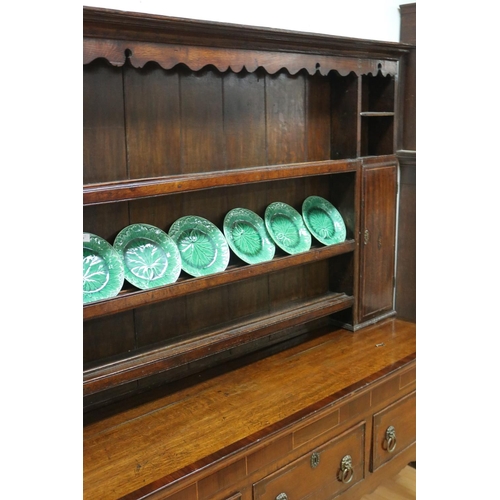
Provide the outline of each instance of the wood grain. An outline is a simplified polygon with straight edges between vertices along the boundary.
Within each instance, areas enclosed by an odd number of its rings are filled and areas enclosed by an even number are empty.
[[[394,271],[394,257],[396,230],[396,209],[395,205],[396,191],[396,166],[388,164],[366,168],[363,175],[363,198],[361,256],[360,303],[359,318],[360,324],[376,315],[393,309]]]
[[[83,68],[83,184],[123,180],[128,178],[125,137],[125,122],[123,100],[123,93],[122,70],[114,68],[102,61],[99,61],[92,65]]]
[[[415,353],[415,326],[410,323],[390,321],[355,334],[343,330],[333,331],[296,347],[254,363],[200,382],[195,386],[187,387],[143,403],[89,423],[84,429],[84,476],[85,498],[96,498],[97,491],[100,499],[115,498],[174,472],[239,441],[246,441],[248,437],[280,422],[322,400],[368,380],[387,366]],[[342,354],[347,350],[352,354],[348,358]],[[375,346],[384,342],[383,349]],[[169,439],[157,439],[166,435]]]

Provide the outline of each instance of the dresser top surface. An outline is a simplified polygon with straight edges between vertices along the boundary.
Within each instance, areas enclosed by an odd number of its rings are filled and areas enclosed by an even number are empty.
[[[235,368],[226,371],[219,369],[192,377],[191,383],[174,383],[125,404],[119,403],[87,416],[84,428],[84,487],[88,495],[106,478],[106,485],[114,489],[118,497],[211,456],[278,429],[304,417],[317,403],[329,404],[416,360],[416,324],[392,319],[363,329],[355,333],[341,329],[323,329],[321,334],[293,347],[246,364],[238,362]]]

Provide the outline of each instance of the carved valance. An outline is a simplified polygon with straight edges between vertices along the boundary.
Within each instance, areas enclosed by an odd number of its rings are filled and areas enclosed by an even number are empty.
[[[141,68],[149,62],[155,62],[165,69],[170,69],[178,64],[183,63],[193,71],[197,71],[208,65],[212,65],[223,73],[229,69],[236,73],[240,72],[244,69],[251,73],[262,67],[270,74],[274,74],[283,68],[293,75],[304,69],[311,75],[318,73],[324,76],[334,70],[343,76],[353,72],[358,75],[365,74],[376,74],[380,71],[384,76],[388,74],[393,75],[397,72],[397,61],[393,61],[351,57],[341,57],[306,53],[308,54],[296,53],[195,46],[107,39],[84,38],[84,65],[98,58],[103,58],[113,65],[122,66],[129,59],[131,65],[136,68]]]

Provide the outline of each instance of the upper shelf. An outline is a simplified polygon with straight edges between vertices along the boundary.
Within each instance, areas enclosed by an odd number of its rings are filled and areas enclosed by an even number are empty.
[[[85,185],[83,189],[83,205],[90,205],[143,198],[212,188],[301,177],[355,171],[359,164],[359,160],[345,160],[333,161],[322,161],[239,169],[196,174],[169,176],[154,178],[127,180],[123,181]]]
[[[94,8],[83,8],[84,46],[84,65],[98,58],[104,58],[116,66],[122,66],[129,60],[131,65],[138,68],[151,61],[155,61],[166,70],[182,62],[195,71],[211,63],[221,71],[230,69],[238,73],[244,69],[252,73],[261,66],[272,75],[284,67],[292,74],[304,69],[311,75],[317,73],[325,75],[334,69],[344,76],[352,72],[359,74],[396,74],[399,58],[410,50],[406,44],[349,38],[223,23],[191,20]]]

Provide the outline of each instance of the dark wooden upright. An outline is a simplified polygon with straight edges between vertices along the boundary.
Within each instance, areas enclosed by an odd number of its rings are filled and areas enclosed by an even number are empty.
[[[400,5],[401,18],[400,35],[400,41],[409,44],[410,49],[405,59],[404,83],[403,128],[401,147],[397,154],[400,165],[399,216],[397,281],[396,286],[396,309],[399,318],[415,322],[416,318],[416,3]]]
[[[283,201],[300,212],[304,199],[313,194],[327,199],[340,211],[347,230],[346,241],[328,247],[313,238],[311,249],[291,256],[278,248],[272,261],[249,265],[232,253],[226,270],[197,278],[183,272],[175,283],[143,291],[126,282],[117,296],[83,305],[84,367],[83,374],[84,424],[84,496],[86,500],[127,499],[213,500],[358,497],[415,458],[416,323],[397,318],[396,294],[398,168],[404,130],[405,89],[400,78],[412,49],[410,45],[182,19],[84,7],[83,184],[83,231],[98,235],[112,244],[119,231],[132,223],[147,223],[167,231],[180,216],[199,215],[222,229],[225,215],[233,208],[246,207],[262,217],[269,203]]]

